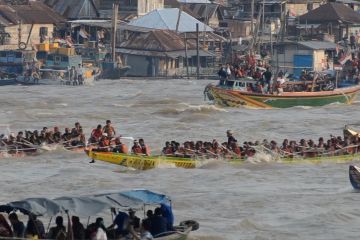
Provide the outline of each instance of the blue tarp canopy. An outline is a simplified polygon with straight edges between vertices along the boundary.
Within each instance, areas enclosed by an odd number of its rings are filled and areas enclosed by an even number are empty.
[[[137,199],[141,201],[145,204],[151,205],[156,204],[164,204],[169,205],[171,201],[171,199],[167,196],[163,194],[156,193],[148,190],[143,189],[139,189],[137,190],[133,190],[121,192],[121,194]]]
[[[72,215],[81,216],[83,217],[94,216],[98,214],[102,213],[106,210],[111,208],[113,205],[105,201],[100,200],[102,199],[97,199],[93,197],[88,197],[85,196],[81,197],[62,197],[54,199],[54,203],[55,202],[65,210],[66,210]]]
[[[45,198],[30,198],[19,201],[11,202],[5,205],[0,206],[0,212],[9,212],[18,210],[26,214],[32,213],[39,216],[54,216],[62,212],[67,211],[72,215],[83,216],[93,216],[102,213],[106,210],[112,208],[128,208],[139,209],[146,205],[151,205],[162,204],[170,206],[170,198],[163,194],[156,193],[148,190],[131,190],[129,191],[119,192],[115,193],[101,194],[91,196],[69,197],[60,197],[53,200]]]

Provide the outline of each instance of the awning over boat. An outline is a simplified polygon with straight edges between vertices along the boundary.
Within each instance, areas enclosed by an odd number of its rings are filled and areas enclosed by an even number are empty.
[[[11,202],[3,206],[0,206],[0,210],[4,209],[4,211],[9,212],[18,210],[24,213],[24,214],[28,214],[30,213],[41,216],[53,216],[59,213],[63,210],[62,207],[52,200],[45,198],[27,198],[29,199],[24,199],[24,200]],[[7,209],[6,211],[5,209],[6,207]]]
[[[28,198],[20,201],[16,201],[0,206],[0,212],[10,212],[18,210],[25,214],[29,214],[31,213],[40,216],[53,216],[68,211],[70,215],[75,215],[83,217],[98,215],[111,208],[138,209],[142,209],[146,205],[150,205],[163,204],[170,205],[170,198],[166,195],[157,193],[147,190],[132,190],[128,191],[93,195],[91,196],[69,197],[60,197],[52,200],[45,198]]]
[[[171,199],[167,196],[163,194],[156,193],[148,190],[142,189],[136,189],[138,190],[134,190],[122,192],[123,195],[131,197],[137,199],[141,201],[145,204],[151,205],[156,204],[166,204],[168,205],[171,201]]]
[[[64,209],[68,211],[70,215],[74,215],[83,217],[94,216],[105,211],[110,208],[114,206],[106,201],[102,201],[98,199],[91,197],[61,197],[53,200],[55,202]]]

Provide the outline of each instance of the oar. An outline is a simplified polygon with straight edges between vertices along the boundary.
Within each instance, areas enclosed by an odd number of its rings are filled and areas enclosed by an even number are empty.
[[[238,159],[239,159],[239,156],[234,152],[228,148],[222,145],[218,145],[220,146],[224,149],[228,151],[230,152],[228,153],[230,153]],[[241,156],[240,157],[241,159]]]

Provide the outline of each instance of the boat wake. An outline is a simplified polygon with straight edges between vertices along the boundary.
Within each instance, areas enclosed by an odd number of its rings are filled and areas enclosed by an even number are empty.
[[[258,152],[252,157],[247,158],[245,161],[245,162],[255,164],[262,163],[266,163],[277,162],[278,158],[270,154],[269,154],[262,152]]]
[[[314,107],[308,106],[295,106],[288,109],[299,109],[306,110],[311,109]]]
[[[221,167],[225,165],[227,163],[224,160],[213,158],[210,159],[200,160],[198,164],[197,162],[196,168],[203,169],[216,169]]]
[[[226,109],[220,108],[215,105],[193,105],[185,103],[180,103],[178,107],[171,107],[165,108],[156,112],[155,113],[155,114],[166,115],[179,115],[188,113],[193,114],[193,113],[208,114],[219,112],[228,112]]]

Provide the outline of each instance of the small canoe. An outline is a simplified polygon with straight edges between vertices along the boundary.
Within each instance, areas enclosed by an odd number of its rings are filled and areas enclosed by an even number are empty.
[[[349,178],[352,185],[354,189],[360,190],[360,168],[356,166],[352,165],[350,165],[349,168]]]
[[[133,168],[139,170],[146,170],[154,168],[162,164],[166,164],[173,165],[177,167],[185,168],[189,169],[190,168],[195,168],[197,161],[189,158],[172,157],[160,156],[150,156],[138,155],[126,154],[107,152],[98,152],[89,150],[85,150],[86,154],[92,159],[106,162],[126,167]]]

